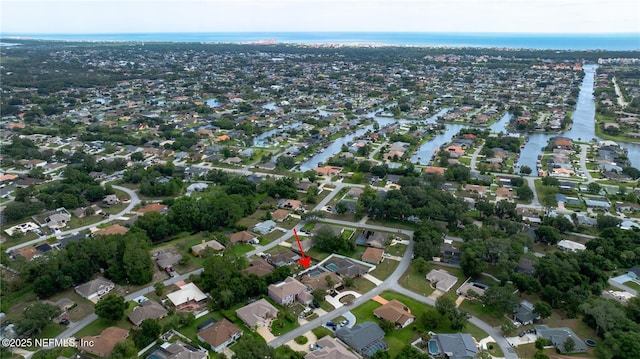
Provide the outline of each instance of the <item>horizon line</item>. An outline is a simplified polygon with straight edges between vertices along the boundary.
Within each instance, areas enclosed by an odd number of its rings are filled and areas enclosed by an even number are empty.
[[[15,35],[100,35],[123,34],[196,34],[211,33],[230,34],[228,33],[241,34],[253,33],[264,34],[293,33],[327,33],[331,34],[344,33],[377,34],[454,34],[477,35],[638,35],[640,38],[640,31],[636,32],[513,32],[515,31],[493,32],[445,31],[405,31],[399,30],[385,31],[377,30],[373,31],[351,30],[292,30],[262,31],[233,31],[223,30],[221,31],[122,31],[100,32],[0,32],[0,37]]]

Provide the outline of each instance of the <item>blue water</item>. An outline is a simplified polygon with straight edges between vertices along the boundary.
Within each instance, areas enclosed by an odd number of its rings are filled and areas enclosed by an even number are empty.
[[[439,352],[439,348],[437,342],[434,340],[430,340],[428,343],[429,350],[429,354],[433,355],[437,355]]]
[[[484,47],[542,49],[575,50],[600,49],[609,50],[640,50],[640,33],[604,34],[528,34],[506,33],[427,33],[405,32],[241,32],[215,33],[199,32],[197,33],[125,33],[103,34],[28,34],[8,33],[2,34],[2,38],[23,38],[53,40],[86,41],[129,41],[152,42],[199,42],[222,43],[252,43],[264,41],[273,41],[279,43],[314,44],[370,44],[416,46]]]

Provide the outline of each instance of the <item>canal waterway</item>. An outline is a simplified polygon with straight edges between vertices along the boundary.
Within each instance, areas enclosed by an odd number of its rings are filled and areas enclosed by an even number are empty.
[[[576,141],[588,142],[594,139],[602,141],[595,133],[595,102],[593,94],[595,73],[598,65],[583,65],[585,75],[581,84],[579,95],[572,117],[572,127],[563,134],[548,134],[536,133],[527,135],[528,139],[520,154],[517,165],[522,166],[526,165],[534,170],[532,175],[536,174],[535,170],[538,157],[551,137],[561,136],[568,137]],[[424,165],[428,164],[436,150],[441,146],[449,142],[460,130],[472,126],[461,124],[446,124],[446,128],[439,134],[420,146],[412,156],[411,162]],[[321,152],[300,164],[300,170],[314,169],[320,164],[325,162],[331,157],[340,152],[343,144],[348,144],[358,137],[373,129],[373,125],[369,125],[363,128],[339,138]],[[632,167],[640,168],[640,144],[620,142],[620,146],[626,147]],[[507,127],[512,115],[506,112],[501,118],[489,127],[492,132],[499,133],[508,133]],[[366,116],[372,118],[381,127],[398,122],[402,123],[408,121],[391,118],[376,116],[374,112]],[[426,120],[427,123],[436,123],[437,119],[451,109],[446,107]],[[322,116],[326,111],[321,111]]]

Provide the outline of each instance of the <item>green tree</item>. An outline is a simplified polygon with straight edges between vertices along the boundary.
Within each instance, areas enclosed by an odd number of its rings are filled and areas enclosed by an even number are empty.
[[[165,287],[164,283],[160,282],[158,282],[154,284],[155,294],[159,297],[163,296],[165,288]]]
[[[132,339],[127,339],[126,341],[119,343],[115,345],[110,358],[113,359],[125,359],[137,357],[138,350],[135,345]]]
[[[95,314],[99,317],[111,321],[118,321],[123,318],[124,313],[128,306],[123,297],[110,293],[105,296],[98,301],[95,307]]]
[[[533,199],[534,195],[532,189],[525,185],[520,187],[516,188],[516,196],[517,194],[519,200],[521,200],[525,202],[529,202]]]
[[[455,302],[451,297],[447,296],[441,296],[436,299],[435,307],[438,313],[443,316],[447,316],[456,309]]]
[[[273,349],[266,344],[262,338],[258,338],[254,336],[248,335],[244,335],[234,346],[234,354],[233,359],[256,359],[273,358],[275,353]]]
[[[422,322],[426,329],[432,330],[437,328],[439,324],[442,317],[438,311],[434,309],[427,307],[423,313],[421,318]]]
[[[535,304],[534,305],[534,313],[540,316],[541,319],[547,318],[551,316],[552,312],[552,308],[548,303],[541,301],[540,301]]]
[[[412,261],[412,264],[416,272],[420,274],[425,275],[429,270],[430,266],[428,262],[423,258],[422,257],[418,257]]]
[[[513,288],[494,285],[487,288],[481,298],[482,304],[498,317],[500,317],[506,314],[511,314],[518,303],[518,299]]]
[[[18,318],[15,323],[15,330],[18,335],[29,335],[32,333],[39,333],[46,326],[51,323],[51,320],[62,313],[58,307],[40,302],[36,302],[28,306],[24,311],[21,317]]]
[[[524,175],[530,175],[532,173],[532,169],[528,166],[524,165],[520,167],[520,173]]]
[[[145,347],[152,342],[157,339],[161,332],[161,327],[159,323],[154,319],[149,318],[142,321],[139,329],[134,332],[133,338],[136,348],[141,349]]]
[[[587,185],[587,192],[591,194],[598,194],[601,192],[602,188],[597,182],[592,182]]]
[[[122,262],[126,277],[130,283],[136,285],[149,283],[152,279],[153,275],[153,263],[148,252],[148,246],[143,242],[139,240],[137,241],[134,240],[127,243]]]
[[[478,277],[486,267],[485,259],[486,251],[486,247],[481,241],[469,241],[471,242],[466,242],[461,246],[460,253],[460,265],[465,276]]]
[[[325,301],[326,292],[327,291],[319,288],[317,289],[315,289],[312,293],[313,297],[313,301],[319,304]]]
[[[563,344],[563,346],[564,352],[569,353],[573,352],[575,348],[575,340],[570,336],[568,337],[567,337]]]
[[[559,231],[555,228],[550,226],[542,225],[536,229],[535,228],[535,233],[539,241],[550,245],[557,244],[560,239],[560,235]]]

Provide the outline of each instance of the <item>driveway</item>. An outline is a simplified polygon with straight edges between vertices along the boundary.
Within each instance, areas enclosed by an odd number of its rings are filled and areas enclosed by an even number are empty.
[[[357,320],[355,316],[352,312],[348,311],[343,314],[343,316],[349,321],[348,323],[346,326],[346,327],[351,328],[356,324],[356,320]]]
[[[270,331],[269,327],[267,326],[262,326],[255,331],[260,335],[268,342],[274,339],[275,339],[275,337]]]
[[[310,351],[309,346],[310,344],[314,344],[316,343],[318,338],[317,339],[316,335],[311,331],[308,332],[303,334],[302,336],[306,337],[308,340],[306,344],[299,344],[295,342],[295,339],[290,341],[286,343],[290,348],[297,352],[304,352],[306,353]]]

